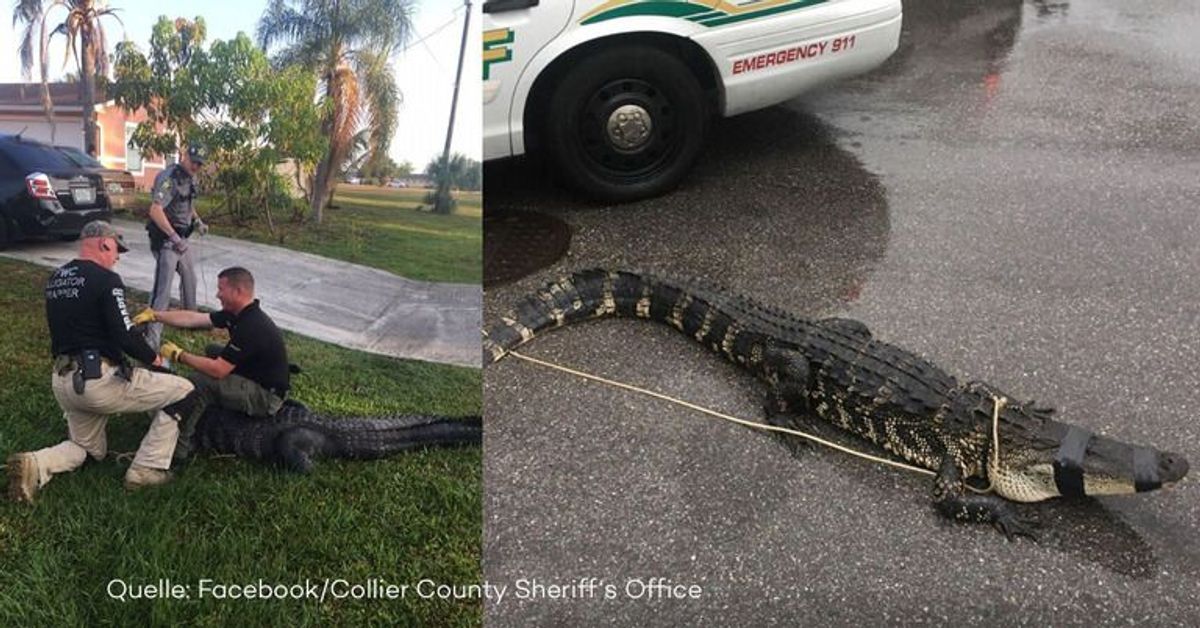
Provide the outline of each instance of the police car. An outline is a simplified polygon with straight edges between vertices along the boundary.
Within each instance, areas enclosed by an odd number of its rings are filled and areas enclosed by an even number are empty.
[[[900,0],[485,0],[483,41],[484,159],[491,160],[541,150],[571,185],[605,200],[621,201],[657,195],[678,184],[700,151],[706,126],[712,115],[732,116],[783,102],[818,84],[868,71],[880,64],[897,49],[902,15]]]

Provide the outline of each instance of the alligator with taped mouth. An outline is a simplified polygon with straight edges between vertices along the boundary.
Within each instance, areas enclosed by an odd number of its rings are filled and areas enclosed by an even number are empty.
[[[875,339],[862,322],[839,318],[807,320],[749,299],[695,282],[677,282],[626,271],[588,270],[561,279],[526,297],[484,333],[484,360],[492,362],[546,330],[594,318],[623,317],[646,319],[669,325],[754,374],[767,385],[766,413],[768,422],[782,426],[812,415],[881,447],[895,456],[936,473],[932,494],[937,510],[944,516],[962,522],[991,523],[1010,539],[1017,535],[1033,537],[1033,522],[1023,518],[1011,502],[1035,502],[1061,496],[1077,497],[1142,492],[1172,485],[1186,475],[1189,463],[1179,454],[1124,443],[1054,419],[1054,409],[1034,403],[1013,401],[986,382],[961,382],[932,363],[904,349]],[[979,493],[974,485],[991,485],[993,492]],[[993,432],[998,433],[999,447],[993,450]]]
[[[329,418],[317,415],[301,404],[288,400],[274,416],[266,418],[252,418],[238,412],[214,406],[208,407],[197,424],[191,442],[195,449],[260,461],[303,473],[310,472],[316,459],[325,458],[364,460],[382,458],[417,447],[480,445],[482,432],[480,417],[449,417],[422,415],[399,415],[372,417]]]

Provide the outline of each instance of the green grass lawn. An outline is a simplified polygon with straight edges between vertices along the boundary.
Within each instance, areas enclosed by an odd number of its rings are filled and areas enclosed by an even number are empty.
[[[481,198],[479,193],[464,192],[456,194],[458,206],[454,215],[440,216],[419,209],[427,189],[398,189],[340,184],[334,198],[334,208],[327,209],[323,224],[318,227],[306,222],[299,224],[290,222],[287,215],[275,215],[275,233],[269,232],[265,220],[248,225],[237,225],[214,212],[215,198],[201,196],[198,211],[211,226],[214,234],[270,244],[374,267],[416,280],[479,284],[482,280],[482,257]],[[137,206],[144,210],[149,204],[149,196],[144,193],[139,195]]]
[[[372,578],[399,585],[426,580],[461,585],[481,582],[481,452],[476,448],[406,453],[386,460],[365,462],[320,461],[311,476],[289,474],[260,464],[203,454],[170,485],[126,494],[121,484],[128,461],[94,461],[47,484],[34,507],[0,500],[0,625],[94,625],[186,624],[193,625],[479,625],[482,609],[478,601],[423,600],[411,594],[400,600],[200,600],[197,585],[203,577],[223,584],[293,584],[330,578],[364,585]],[[306,370],[293,379],[293,396],[321,414],[354,415],[414,412],[455,415],[480,413],[480,371],[369,355],[288,334],[289,356]],[[0,306],[6,317],[0,333],[0,455],[54,445],[64,439],[67,429],[49,387],[49,342],[41,294],[50,270],[0,259]],[[140,585],[164,579],[191,587],[192,599],[110,599],[105,589],[113,578]],[[108,431],[110,452],[134,452],[149,423],[145,414],[111,417]],[[170,332],[169,338],[198,351],[219,332]]]

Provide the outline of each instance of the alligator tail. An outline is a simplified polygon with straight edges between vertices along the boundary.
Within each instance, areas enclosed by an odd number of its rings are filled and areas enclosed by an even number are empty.
[[[275,449],[283,465],[293,470],[304,472],[311,470],[314,459],[327,457],[358,460],[377,459],[415,448],[442,446],[469,446],[482,444],[482,422],[479,416],[453,418],[437,416],[401,415],[391,417],[308,420],[279,434]]]
[[[483,342],[484,362],[498,361],[509,351],[527,342],[543,331],[586,320],[611,317],[627,317],[647,319],[666,324],[731,359],[749,347],[742,344],[762,340],[759,334],[745,333],[728,313],[695,292],[659,279],[630,272],[593,269],[578,272],[549,284],[537,292],[524,298],[498,323],[488,329]]]

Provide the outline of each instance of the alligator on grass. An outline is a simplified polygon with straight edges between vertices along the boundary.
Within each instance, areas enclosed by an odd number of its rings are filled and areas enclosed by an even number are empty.
[[[288,400],[274,416],[266,418],[252,418],[238,412],[214,406],[208,407],[197,423],[192,442],[193,448],[265,462],[298,472],[309,472],[318,458],[331,458],[362,460],[383,458],[409,449],[437,446],[480,445],[482,432],[480,417],[451,417],[419,415],[400,415],[373,417],[329,418],[314,414],[300,403]]]
[[[667,324],[754,374],[767,385],[766,413],[768,422],[782,426],[812,415],[883,448],[901,459],[936,472],[932,497],[939,513],[957,521],[991,523],[1011,539],[1015,534],[1032,537],[1031,522],[1023,518],[1011,502],[1034,502],[1062,496],[1130,494],[1172,485],[1186,475],[1189,465],[1182,455],[1124,443],[1051,418],[1054,410],[1031,402],[998,402],[1007,396],[984,382],[962,383],[927,360],[898,347],[876,340],[862,322],[839,318],[808,321],[767,305],[695,282],[676,282],[625,271],[587,270],[562,279],[527,297],[485,333],[484,361],[496,361],[542,331],[585,320],[608,317],[642,318]],[[999,457],[993,455],[993,415],[998,408]],[[971,483],[992,486],[994,494],[973,492]]]

